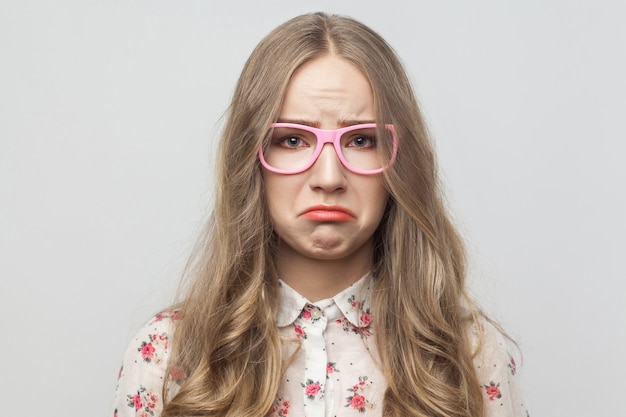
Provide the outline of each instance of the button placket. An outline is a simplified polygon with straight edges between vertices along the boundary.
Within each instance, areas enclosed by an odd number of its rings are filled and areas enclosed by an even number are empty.
[[[306,331],[307,337],[303,341],[303,347],[305,351],[305,380],[303,383],[303,390],[305,409],[305,415],[312,417],[321,417],[325,416],[326,406],[326,402],[324,394],[326,386],[326,370],[328,361],[327,356],[324,333],[327,326],[327,319],[323,311],[316,306],[308,305],[304,308],[310,312],[310,320],[306,320]]]

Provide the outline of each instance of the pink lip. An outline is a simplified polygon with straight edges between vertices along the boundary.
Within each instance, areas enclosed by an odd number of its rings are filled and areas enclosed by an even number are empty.
[[[306,209],[302,214],[303,217],[311,220],[325,222],[343,222],[353,220],[355,217],[354,213],[345,207],[334,205],[317,205]]]

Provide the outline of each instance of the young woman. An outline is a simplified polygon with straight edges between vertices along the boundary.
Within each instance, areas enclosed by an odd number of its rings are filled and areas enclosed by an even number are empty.
[[[118,416],[371,416],[527,416],[517,386],[515,363],[505,348],[503,336],[468,298],[465,287],[465,257],[461,240],[451,223],[442,202],[434,153],[412,90],[401,63],[386,42],[369,28],[349,18],[315,14],[297,17],[276,28],[255,49],[244,68],[235,91],[219,150],[216,201],[211,221],[197,248],[190,270],[192,284],[180,304],[154,317],[138,334],[127,351],[119,381],[114,413]]]

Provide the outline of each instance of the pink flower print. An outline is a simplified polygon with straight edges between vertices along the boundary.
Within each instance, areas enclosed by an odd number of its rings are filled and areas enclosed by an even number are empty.
[[[282,399],[281,397],[278,397],[272,406],[269,411],[269,416],[285,417],[289,414],[289,410],[291,405],[290,401]]]
[[[311,379],[306,380],[306,384],[302,383],[301,384],[302,387],[305,388],[305,394],[309,400],[314,400],[317,395],[321,393],[322,388],[320,383],[319,381],[315,382]]]
[[[309,320],[314,323],[320,320],[321,319],[323,314],[321,310],[317,307],[313,305],[309,304],[307,304],[304,308],[299,315],[299,319],[300,318],[304,320]]]
[[[360,412],[365,412],[367,408],[371,409],[375,408],[375,405],[371,403],[366,399],[365,395],[365,391],[369,389],[371,385],[366,381],[368,380],[367,376],[360,376],[358,382],[351,387],[347,390],[353,394],[346,398],[346,403],[345,407],[350,407]]]
[[[142,409],[143,405],[141,401],[141,396],[138,394],[137,394],[131,397],[132,405],[135,409],[136,410]]]
[[[359,322],[360,326],[359,325],[358,331],[362,334],[366,336],[371,336],[372,334],[370,329],[372,324],[372,319],[370,311],[370,309],[369,308],[364,310],[359,318]]]
[[[326,375],[328,379],[329,377],[329,375],[335,372],[339,372],[339,371],[336,367],[336,363],[334,362],[328,362],[327,364],[327,368]]]
[[[308,396],[312,397],[316,395],[321,390],[321,386],[319,384],[315,383],[312,384],[308,385],[307,385],[305,389],[305,394]]]
[[[508,366],[511,371],[512,375],[515,375],[516,373],[516,364],[514,359],[511,355],[510,357],[510,361],[508,365]]]
[[[341,325],[343,330],[346,332],[350,333],[351,332],[357,334],[359,333],[359,328],[353,325],[348,319],[344,317],[344,318],[336,320],[336,323]]]
[[[335,320],[337,324],[341,325],[344,331],[350,333],[359,334],[368,337],[373,336],[369,326],[358,327],[352,324],[348,319],[344,317],[344,318]],[[371,318],[368,311],[368,313],[366,313],[369,318],[371,324]]]
[[[348,300],[353,310],[360,310],[361,308],[361,302],[357,301],[355,295],[351,295]]]
[[[138,349],[144,361],[148,363],[154,362],[158,364],[163,360],[162,354],[168,350],[169,346],[168,337],[167,333],[162,333],[160,334],[149,334],[149,341],[143,341]]]
[[[289,401],[284,401],[281,403],[281,407],[278,411],[278,416],[281,417],[288,415],[289,411],[289,409],[291,405]]]
[[[167,318],[168,318],[174,321],[178,320],[180,315],[180,311],[174,310],[170,310],[168,311],[164,311],[159,313],[154,317],[154,321],[157,322],[161,321]]]
[[[173,381],[178,382],[182,381],[186,376],[184,370],[181,368],[176,366],[172,366],[169,372],[169,376]]]
[[[141,355],[146,362],[151,362],[153,356],[156,349],[154,348],[152,344],[144,341],[139,349],[138,349],[141,353]]]
[[[492,401],[497,398],[501,398],[502,396],[499,386],[500,384],[498,383],[490,382],[489,385],[484,385],[485,391],[490,401]]]
[[[298,325],[294,325],[294,328],[297,338],[307,339],[307,336],[302,327]]]
[[[165,332],[161,334],[154,334],[150,336],[150,340],[153,342],[157,343],[159,345],[163,345],[163,348],[166,352],[169,349],[168,336]]]
[[[371,315],[367,312],[361,315],[359,320],[360,320],[361,327],[367,328],[368,327],[371,325]]]
[[[151,392],[147,391],[145,387],[141,386],[135,395],[127,395],[128,403],[129,408],[134,408],[136,412],[143,411],[138,415],[143,416],[154,416],[154,410],[156,407],[159,399],[157,395]]]
[[[361,301],[357,301],[355,295],[351,295],[348,299],[352,310],[355,311],[359,314],[358,326],[353,324],[346,318],[336,320],[337,323],[342,325],[344,331],[362,335],[368,337],[372,335],[370,328],[372,324],[372,319],[370,309],[365,309],[364,306],[365,302]]]
[[[366,403],[365,397],[362,396],[357,394],[358,395],[354,395],[350,401],[349,405],[353,408],[359,410],[360,412],[364,412]]]

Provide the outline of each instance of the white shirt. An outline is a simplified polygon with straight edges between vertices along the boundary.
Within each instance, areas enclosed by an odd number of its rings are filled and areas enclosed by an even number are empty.
[[[371,278],[367,276],[333,297],[312,303],[281,280],[278,313],[276,319],[280,334],[287,341],[283,345],[283,358],[288,361],[295,352],[291,363],[280,383],[279,391],[269,415],[273,417],[302,416],[312,417],[381,416],[383,397],[387,386],[381,368],[373,337],[369,289]],[[169,339],[178,313],[171,312],[158,315],[140,330],[128,349],[119,376],[114,407],[114,416],[158,417],[162,409],[161,390],[165,376],[170,348]],[[488,322],[483,322],[480,327],[471,331],[477,344],[479,331],[483,333],[483,349],[475,356],[474,363],[485,398],[487,417],[527,417],[519,391],[517,370],[513,359],[506,350],[503,336]]]

